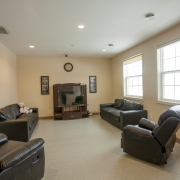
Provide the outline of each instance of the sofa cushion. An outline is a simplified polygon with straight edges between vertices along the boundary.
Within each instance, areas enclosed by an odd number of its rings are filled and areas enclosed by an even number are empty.
[[[108,112],[116,110],[114,107],[104,107],[106,108],[101,108],[101,113],[108,116]]]
[[[180,105],[176,105],[178,106],[175,106],[171,108],[170,108],[161,114],[158,121],[158,124],[161,125],[167,118],[172,117],[176,117],[180,119]]]
[[[0,109],[0,114],[2,114],[4,118],[9,119],[16,119],[16,115],[15,114],[12,110],[12,107],[11,106],[7,106],[4,108]]]
[[[4,115],[0,113],[0,121],[5,121],[7,119]]]
[[[124,103],[124,99],[115,99],[114,106],[116,108],[121,108],[122,107]]]
[[[108,116],[116,121],[120,121],[120,112],[123,110],[113,110],[115,111],[110,111],[108,114]]]
[[[122,110],[126,111],[131,110],[142,110],[143,108],[143,106],[139,103],[124,99],[124,103],[122,107],[119,109]]]
[[[18,104],[14,104],[10,105],[12,107],[12,109],[14,112],[16,116],[16,117],[20,115],[20,109]]]

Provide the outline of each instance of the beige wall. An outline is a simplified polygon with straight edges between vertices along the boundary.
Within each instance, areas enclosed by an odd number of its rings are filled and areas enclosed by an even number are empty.
[[[53,84],[60,83],[75,83],[84,82],[87,86],[87,99],[89,104],[88,109],[91,112],[95,112],[99,111],[99,104],[102,103],[112,102],[112,93],[111,70],[111,60],[109,59],[90,58],[54,57],[49,57],[17,56],[17,68],[18,90],[18,100],[19,102],[23,101],[27,106],[32,107],[39,107],[39,117],[52,116],[53,114]],[[50,80],[50,95],[41,95],[40,82],[40,76],[49,76]],[[97,93],[89,93],[89,76],[93,75],[97,76]],[[67,62],[71,62],[74,67],[72,72],[66,72],[64,69],[64,64]]]
[[[157,101],[157,63],[156,52],[157,46],[173,40],[177,38],[180,38],[180,25],[179,25],[175,27],[154,37],[149,40],[130,49],[125,52],[122,53],[112,59],[112,70],[113,92],[113,99],[116,98],[123,98],[123,60],[127,58],[142,52],[143,56],[143,72],[144,94],[144,101],[138,101],[144,105],[144,109],[148,110],[148,118],[153,120],[153,121],[157,122],[158,119],[160,114],[165,110],[171,106],[172,105],[168,105],[158,104]],[[180,138],[180,130],[178,133],[178,138]],[[150,114],[152,114],[152,118],[150,118]]]
[[[1,43],[0,44],[0,108],[13,103],[17,103],[17,81],[16,64],[16,55],[14,54]]]

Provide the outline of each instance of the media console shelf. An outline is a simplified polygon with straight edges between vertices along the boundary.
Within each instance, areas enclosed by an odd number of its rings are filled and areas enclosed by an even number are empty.
[[[87,110],[87,90],[86,85],[84,85],[73,83],[68,83],[64,84],[57,84],[53,85],[53,89],[54,109],[54,119],[70,120],[75,119],[79,119],[83,117],[87,117],[89,116],[89,112]]]

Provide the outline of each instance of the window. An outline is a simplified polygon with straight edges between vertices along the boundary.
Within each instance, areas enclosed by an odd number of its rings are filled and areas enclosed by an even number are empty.
[[[138,98],[142,99],[143,95],[143,91],[142,68],[142,55],[140,54],[130,58],[129,58],[126,60],[124,60],[124,96],[136,98]]]
[[[163,101],[176,102],[180,102],[180,41],[178,41],[168,45],[158,48],[157,52],[158,58],[158,83],[158,100]]]

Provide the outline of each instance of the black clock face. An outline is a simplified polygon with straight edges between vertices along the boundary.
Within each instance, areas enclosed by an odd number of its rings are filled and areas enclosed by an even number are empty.
[[[73,65],[71,63],[67,63],[64,65],[64,69],[68,72],[72,71],[73,69]]]

